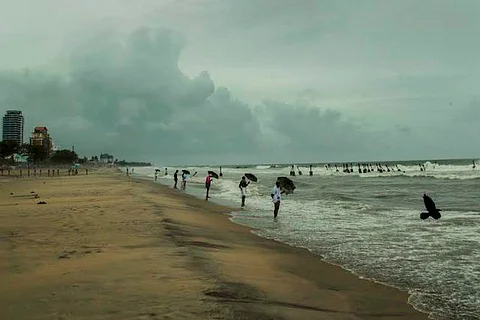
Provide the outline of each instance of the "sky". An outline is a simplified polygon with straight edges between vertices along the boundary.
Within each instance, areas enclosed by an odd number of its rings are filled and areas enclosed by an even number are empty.
[[[226,164],[285,163],[458,158],[480,158],[480,82],[479,1],[413,0],[328,0],[101,0],[0,0],[0,112],[15,108],[24,112],[26,137],[35,126],[47,126],[56,145],[66,149],[74,145],[77,152],[88,157],[107,152],[119,159],[153,162],[158,165],[183,164]]]

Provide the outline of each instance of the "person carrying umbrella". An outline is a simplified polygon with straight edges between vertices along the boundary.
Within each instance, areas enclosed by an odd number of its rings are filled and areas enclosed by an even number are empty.
[[[187,173],[184,170],[182,173],[182,190],[185,190],[186,188]]]
[[[280,208],[281,194],[285,193],[285,191],[281,191],[280,186],[280,182],[277,180],[274,187],[273,187],[271,195],[272,199],[272,201],[274,204],[274,218],[276,218],[278,214],[279,208]]]
[[[239,184],[239,188],[241,192],[241,198],[242,200],[241,207],[244,207],[245,205],[246,194],[246,190],[247,186],[251,183],[250,182],[249,180],[247,183],[245,175],[244,177],[243,175]]]
[[[211,185],[212,177],[210,172],[208,172],[206,177],[205,180],[206,196],[205,200],[209,201],[208,200],[209,196],[209,190]]]

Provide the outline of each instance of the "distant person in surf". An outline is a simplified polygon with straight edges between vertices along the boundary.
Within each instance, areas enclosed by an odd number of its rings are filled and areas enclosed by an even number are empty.
[[[209,196],[209,191],[211,184],[212,178],[210,174],[211,173],[207,173],[207,175],[205,179],[206,196],[205,200],[209,201],[208,200]]]
[[[178,170],[176,170],[174,174],[174,186],[173,188],[177,189],[178,175]]]
[[[285,192],[280,190],[280,184],[277,180],[272,190],[271,197],[272,197],[272,201],[274,204],[274,218],[276,218],[280,207],[281,195]]]
[[[244,207],[245,205],[246,194],[246,190],[247,186],[251,183],[250,182],[249,180],[247,183],[245,175],[244,177],[243,175],[239,184],[239,188],[241,192],[241,198],[242,200],[241,207]]]

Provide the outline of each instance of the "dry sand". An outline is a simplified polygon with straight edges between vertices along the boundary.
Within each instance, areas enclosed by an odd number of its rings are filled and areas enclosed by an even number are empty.
[[[406,303],[407,293],[360,279],[338,267],[327,264],[305,250],[291,247],[253,235],[248,228],[233,224],[224,213],[231,210],[151,182],[134,180],[114,171],[96,171],[87,176],[27,178],[0,180],[0,319],[427,319],[426,315],[419,313]],[[42,206],[37,201],[46,201]]]

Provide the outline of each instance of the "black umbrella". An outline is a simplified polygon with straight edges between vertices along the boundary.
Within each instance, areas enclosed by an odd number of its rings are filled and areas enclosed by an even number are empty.
[[[256,176],[250,173],[245,173],[245,177],[251,181],[256,182],[258,181],[256,180],[258,180]]]
[[[208,174],[212,176],[214,178],[218,179],[219,177],[219,176],[216,172],[212,171],[208,171]]]
[[[280,189],[282,189],[286,194],[293,193],[293,192],[295,189],[296,188],[293,182],[293,181],[286,177],[278,177],[277,179],[277,183],[278,181],[280,185]]]
[[[155,169],[156,172],[162,171],[159,169]]]
[[[182,172],[188,175],[190,175],[190,171],[185,169],[183,169]]]

